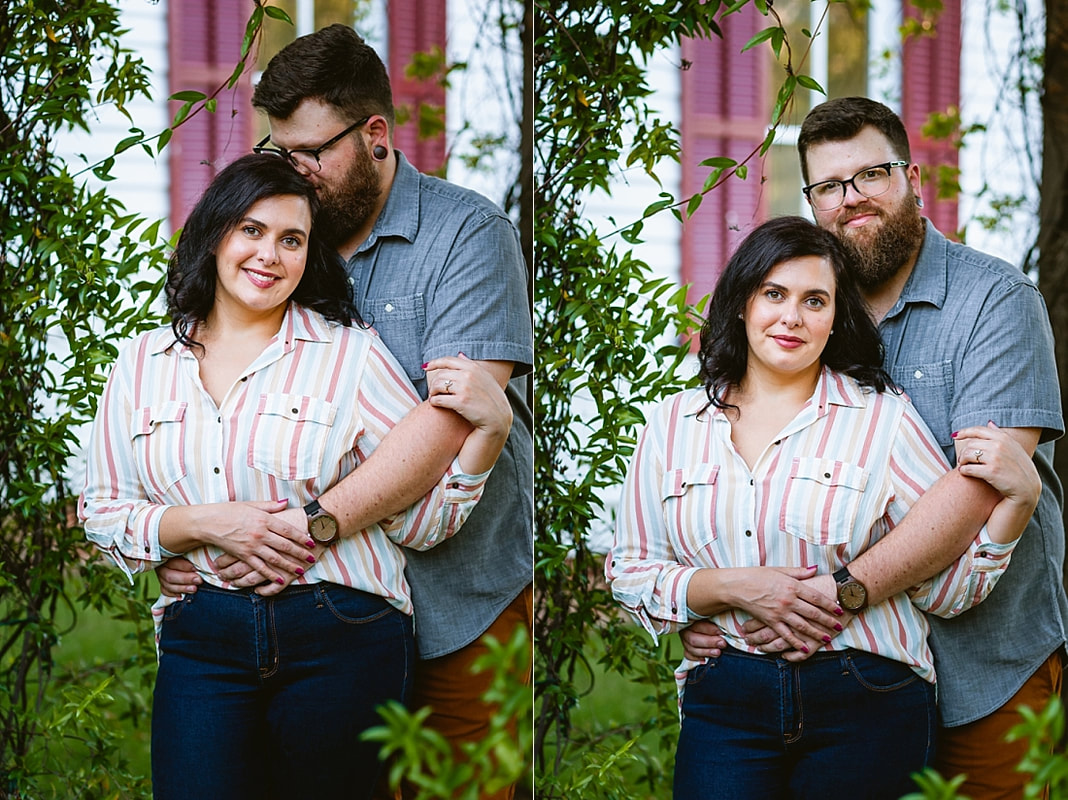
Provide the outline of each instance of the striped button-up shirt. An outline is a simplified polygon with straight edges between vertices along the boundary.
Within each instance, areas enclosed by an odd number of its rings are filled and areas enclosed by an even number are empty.
[[[403,371],[373,331],[331,323],[317,313],[290,303],[278,334],[244,371],[218,406],[200,382],[198,360],[190,349],[178,343],[168,327],[143,334],[123,348],[103,392],[88,448],[85,486],[78,508],[88,539],[108,555],[129,575],[157,566],[166,556],[159,544],[159,519],[170,506],[287,498],[290,507],[301,507],[319,496],[366,459],[392,427],[420,401]],[[333,544],[298,582],[328,581],[379,595],[405,613],[412,614],[409,588],[404,576],[405,556],[400,546],[426,550],[455,533],[478,501],[488,473],[466,476],[455,459],[450,470],[422,500],[403,512]],[[216,574],[217,547],[203,546],[184,554],[209,584],[229,588]],[[158,619],[170,599],[162,597],[154,609]]]
[[[692,575],[700,568],[768,566],[797,567],[816,565],[820,574],[832,573],[850,562],[896,526],[920,495],[949,469],[937,443],[909,401],[900,394],[867,392],[849,377],[824,369],[813,395],[749,469],[732,444],[730,421],[720,409],[708,408],[704,389],[681,392],[657,406],[641,437],[625,480],[614,545],[605,566],[615,598],[654,636],[679,629],[694,621],[687,610],[687,589]],[[934,667],[927,639],[929,628],[920,608],[942,616],[955,616],[983,599],[1007,566],[1014,544],[993,544],[984,528],[961,558],[935,578],[861,612],[828,647],[832,649],[856,648],[903,662],[928,681],[934,681]],[[752,653],[741,628],[750,616],[737,608],[712,616],[732,646]],[[695,664],[683,662],[680,675]]]

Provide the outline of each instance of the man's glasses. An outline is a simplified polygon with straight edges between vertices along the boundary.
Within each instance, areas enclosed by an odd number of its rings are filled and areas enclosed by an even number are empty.
[[[277,146],[271,147],[267,146],[271,136],[266,137],[252,148],[254,153],[275,155],[286,159],[296,168],[301,168],[316,174],[321,168],[320,157],[321,153],[361,126],[368,122],[371,117],[366,116],[339,133],[317,148],[288,150]]]
[[[844,203],[847,185],[852,185],[857,192],[867,198],[874,198],[886,192],[890,186],[891,169],[895,167],[908,167],[908,161],[893,161],[868,167],[857,172],[852,178],[845,180],[828,180],[803,187],[802,191],[817,210],[822,211],[834,210]]]

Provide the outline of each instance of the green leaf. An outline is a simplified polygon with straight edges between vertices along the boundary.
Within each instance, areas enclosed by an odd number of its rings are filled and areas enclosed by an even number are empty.
[[[202,92],[193,90],[184,90],[171,95],[168,99],[173,100],[194,103],[205,99],[206,95]]]
[[[263,9],[267,16],[279,20],[289,23],[291,25],[295,25],[289,16],[282,8],[275,6],[264,6]]]
[[[741,51],[743,53],[765,41],[771,39],[778,31],[782,31],[780,27],[770,27],[762,30],[750,39],[743,47]]]
[[[738,163],[733,159],[725,157],[713,157],[699,162],[699,166],[707,166],[720,169],[726,169],[734,166]]]
[[[801,74],[796,76],[798,84],[804,87],[817,92],[826,96],[826,92],[818,82],[809,76]]]

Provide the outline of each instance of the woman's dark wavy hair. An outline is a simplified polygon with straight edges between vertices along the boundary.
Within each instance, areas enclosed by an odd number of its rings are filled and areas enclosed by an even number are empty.
[[[881,340],[859,291],[845,252],[835,236],[800,217],[780,217],[764,223],[749,234],[728,262],[711,297],[707,317],[700,334],[699,375],[711,404],[719,408],[735,408],[724,399],[729,388],[739,385],[747,370],[748,344],[744,321],[738,318],[772,269],[780,263],[804,256],[817,256],[827,259],[832,265],[836,281],[834,331],[821,355],[823,365],[852,377],[859,383],[880,392],[893,387],[891,379],[882,367],[883,351]]]
[[[237,159],[216,176],[190,213],[169,263],[165,291],[172,330],[179,341],[190,347],[201,346],[189,336],[196,324],[205,321],[215,302],[217,270],[215,253],[225,237],[239,224],[251,206],[263,199],[278,196],[296,196],[306,199],[311,211],[312,226],[307,245],[308,253],[304,275],[289,299],[347,327],[353,320],[362,324],[354,305],[352,288],[340,256],[316,234],[315,223],[320,203],[313,187],[283,159],[269,154],[250,154]]]

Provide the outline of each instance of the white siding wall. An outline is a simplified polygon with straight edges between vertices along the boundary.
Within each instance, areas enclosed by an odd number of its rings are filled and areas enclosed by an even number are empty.
[[[988,127],[987,132],[968,135],[960,155],[961,178],[960,225],[965,226],[967,243],[982,251],[996,255],[1019,266],[1027,248],[1038,235],[1038,198],[1036,177],[1031,173],[1041,165],[1030,165],[1026,156],[1027,146],[1040,163],[1042,148],[1042,115],[1037,96],[1032,97],[1030,107],[1023,114],[1018,107],[1019,97],[1014,94],[1011,75],[1007,75],[1019,38],[1014,11],[992,11],[990,5],[980,0],[963,0],[961,72],[961,115],[964,126],[980,123]],[[992,231],[985,230],[974,218],[991,214],[988,196],[980,197],[985,181],[996,196],[1026,196],[1027,201],[1008,223]],[[1043,5],[1035,0],[1026,0],[1024,5],[1032,35],[1040,45],[1044,36]]]

